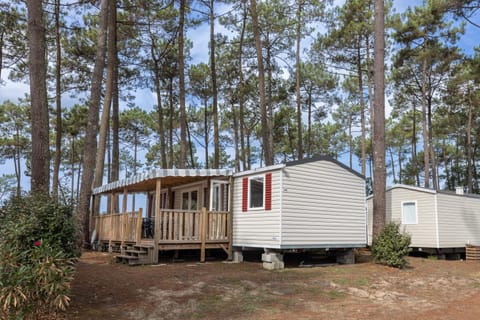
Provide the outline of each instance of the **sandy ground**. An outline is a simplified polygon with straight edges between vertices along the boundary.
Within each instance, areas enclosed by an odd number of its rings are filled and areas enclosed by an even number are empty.
[[[409,268],[399,270],[366,262],[353,265],[340,265],[306,268],[291,267],[278,271],[266,271],[259,262],[228,263],[218,260],[201,264],[192,259],[174,263],[167,261],[159,265],[132,267],[115,263],[112,255],[106,253],[85,252],[77,265],[75,280],[72,284],[72,303],[64,318],[85,320],[92,319],[263,319],[480,319],[480,262],[435,260],[423,258],[409,258]]]

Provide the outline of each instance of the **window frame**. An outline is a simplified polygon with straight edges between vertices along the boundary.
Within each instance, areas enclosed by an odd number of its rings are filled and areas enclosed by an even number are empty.
[[[410,200],[408,201],[402,201],[401,204],[401,220],[403,225],[417,225],[418,223],[418,204],[416,200]],[[407,222],[405,218],[405,211],[404,211],[406,203],[407,204],[412,204],[414,205],[415,213],[415,220],[414,222],[410,221]]]
[[[265,209],[265,205],[266,201],[265,197],[266,193],[266,175],[264,174],[257,174],[259,175],[249,176],[248,178],[248,182],[247,203],[247,211],[264,211]],[[261,177],[263,181],[262,198],[261,196],[262,202],[262,206],[260,207],[252,207],[251,204],[251,194],[252,190],[251,181],[257,179]]]
[[[197,211],[201,210],[200,199],[200,195],[201,195],[199,186],[186,189],[180,191],[180,207],[182,211]],[[197,192],[197,209],[191,209],[192,193],[193,192]],[[183,196],[184,194],[188,194],[188,209],[184,209],[183,206]]]
[[[210,185],[210,192],[209,205],[210,211],[214,211],[213,205],[214,203],[215,189],[216,187],[220,187],[220,185],[223,185],[225,189],[226,187],[227,197],[226,201],[227,203],[227,211],[230,211],[230,194],[231,190],[230,183],[228,180],[211,180]],[[224,204],[223,201],[224,199],[220,201],[223,207]],[[222,211],[217,211],[220,212]]]

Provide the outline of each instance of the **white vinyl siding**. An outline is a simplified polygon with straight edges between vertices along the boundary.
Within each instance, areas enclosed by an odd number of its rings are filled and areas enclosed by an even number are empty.
[[[465,244],[480,245],[480,198],[463,196],[452,194],[446,194],[438,193],[438,202],[439,247],[443,248],[455,248],[464,247]]]
[[[416,202],[417,218],[417,224],[403,224],[401,229],[411,235],[411,247],[419,247],[432,248],[436,247],[436,230],[435,193],[414,190],[398,187],[400,188],[394,188],[386,193],[390,194],[391,200],[392,220],[402,224],[402,202]]]
[[[280,248],[280,230],[281,226],[280,219],[280,203],[281,167],[276,166],[271,172],[272,174],[272,206],[271,210],[257,209],[250,209],[245,212],[242,211],[243,185],[243,178],[259,176],[259,174],[254,172],[248,175],[242,175],[234,177],[232,213],[233,211],[233,246],[239,246],[265,248]],[[263,172],[261,175],[264,176]]]
[[[467,244],[480,245],[480,197],[476,196],[458,195],[451,193],[437,192],[430,190],[407,186],[395,186],[386,191],[387,203],[387,222],[394,221],[401,222],[402,213],[400,208],[402,207],[401,203],[410,202],[415,199],[417,214],[417,224],[402,224],[402,229],[409,233],[412,238],[411,247],[424,248],[463,248]],[[372,224],[371,215],[373,198],[368,198],[369,222],[369,244],[371,244],[371,234]],[[388,214],[389,209],[392,213],[391,219]]]
[[[287,166],[284,171],[282,218],[282,247],[314,247],[323,248],[327,247],[360,246],[366,245],[366,219],[365,196],[365,184],[364,180],[346,169],[330,161],[317,161],[291,166]]]

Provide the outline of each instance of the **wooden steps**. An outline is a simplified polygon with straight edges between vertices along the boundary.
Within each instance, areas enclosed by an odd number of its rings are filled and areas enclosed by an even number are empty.
[[[144,265],[156,263],[153,259],[153,253],[154,249],[153,245],[143,244],[135,244],[130,246],[119,255],[116,255],[115,258],[117,263],[122,263],[127,264],[132,266],[135,265]]]

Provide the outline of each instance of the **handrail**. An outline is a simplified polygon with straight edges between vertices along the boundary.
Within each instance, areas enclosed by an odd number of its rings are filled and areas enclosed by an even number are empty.
[[[204,260],[204,256],[206,243],[231,243],[231,213],[227,212],[207,211],[204,207],[201,211],[189,210],[167,209],[162,209],[157,216],[154,217],[154,242],[158,244],[165,243],[196,243],[201,242],[202,260]],[[117,213],[98,215],[94,216],[99,241],[108,241],[135,242],[138,244],[142,242],[142,210],[126,213]]]

